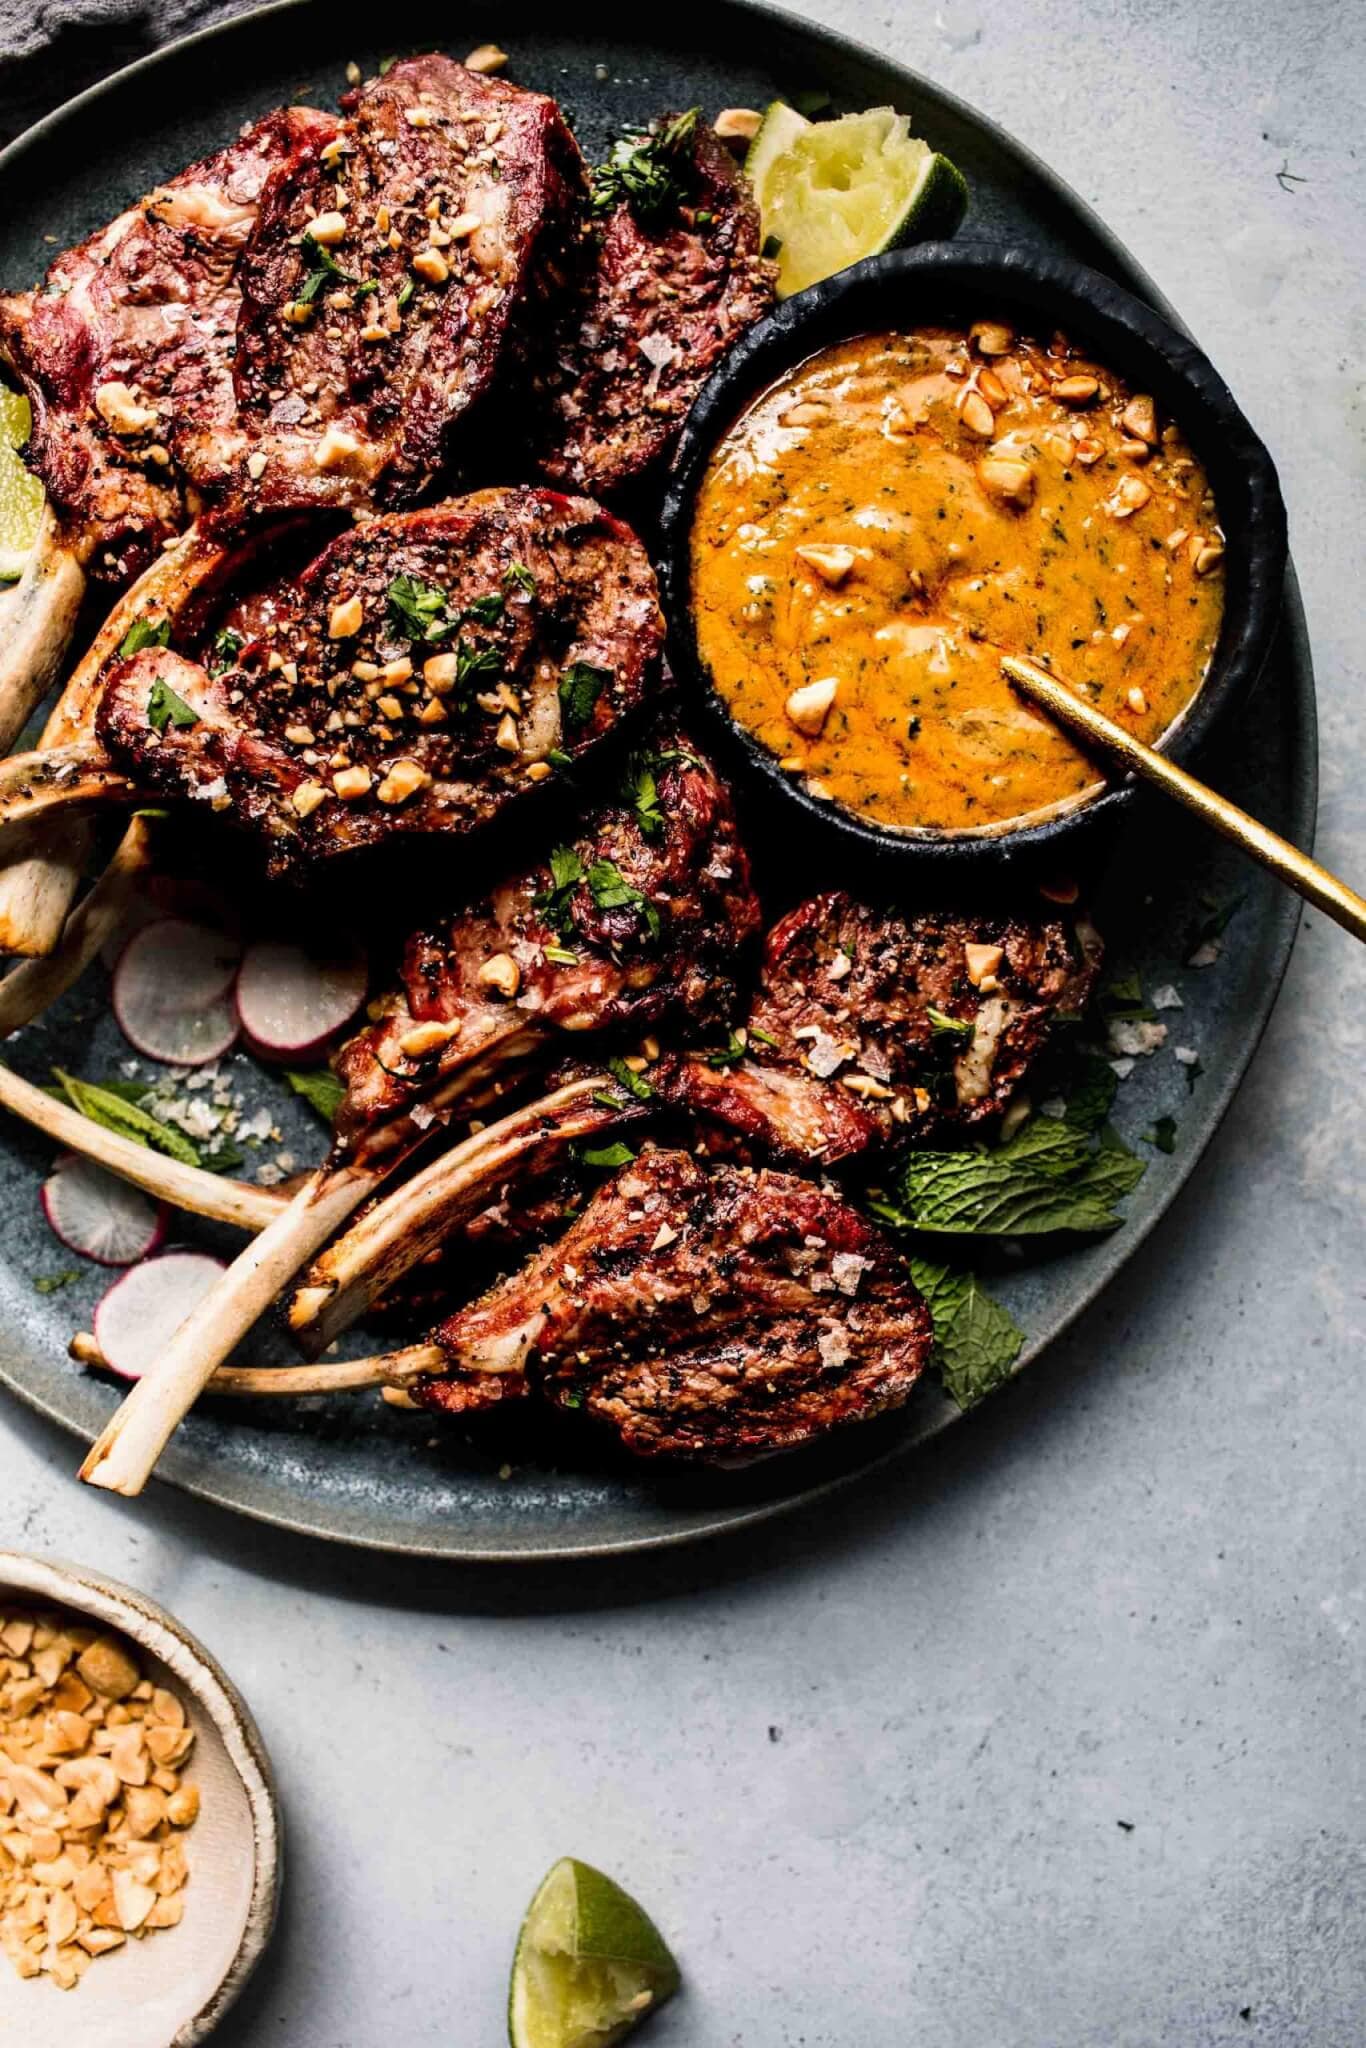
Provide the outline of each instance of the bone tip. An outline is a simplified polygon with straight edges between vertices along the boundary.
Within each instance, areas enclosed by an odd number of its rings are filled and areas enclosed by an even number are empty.
[[[290,1329],[299,1330],[314,1322],[330,1298],[332,1289],[314,1286],[297,1289],[292,1299],[287,1313]]]

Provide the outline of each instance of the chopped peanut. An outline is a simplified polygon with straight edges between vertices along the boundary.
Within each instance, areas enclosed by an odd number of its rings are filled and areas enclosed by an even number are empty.
[[[364,620],[363,600],[354,595],[334,604],[330,612],[328,629],[329,637],[336,639],[352,637],[359,632]]]
[[[713,131],[719,139],[751,141],[758,132],[763,116],[753,108],[725,108],[718,115],[713,125]]]
[[[468,55],[465,61],[465,69],[485,75],[491,75],[502,70],[508,62],[507,53],[494,43],[486,43],[479,46]]]
[[[520,984],[520,969],[510,954],[501,953],[494,955],[482,964],[478,974],[479,982],[510,999],[517,994]]]
[[[356,765],[337,771],[332,777],[332,787],[337,796],[348,801],[356,801],[367,795],[372,785],[373,779],[369,770],[362,766]]]

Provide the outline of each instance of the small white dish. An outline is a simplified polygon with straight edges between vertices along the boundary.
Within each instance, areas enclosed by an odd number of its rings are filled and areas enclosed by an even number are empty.
[[[33,2048],[190,2048],[208,2038],[240,1992],[267,1946],[275,1923],[281,1870],[281,1826],[269,1759],[248,1708],[214,1659],[181,1624],[145,1596],[86,1568],[0,1550],[0,1605],[60,1608],[124,1635],[137,1645],[148,1676],[180,1694],[197,1736],[187,1774],[201,1789],[201,1813],[185,1840],[191,1871],[184,1921],[178,1926],[99,1959],[73,1991],[63,1992],[45,1978],[21,1980],[0,1953],[0,2040]]]

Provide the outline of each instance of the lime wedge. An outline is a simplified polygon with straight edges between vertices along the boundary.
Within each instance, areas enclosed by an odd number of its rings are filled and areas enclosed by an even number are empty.
[[[912,241],[953,234],[968,204],[966,182],[953,163],[910,134],[908,118],[884,107],[815,124],[781,101],[768,107],[744,165],[758,200],[766,252],[778,258],[778,295],[787,297],[865,258]]]
[[[17,451],[27,442],[31,429],[31,414],[27,398],[0,385],[0,584],[19,579],[37,536],[44,498],[42,486],[24,465]]]
[[[610,1878],[573,1858],[556,1862],[531,1902],[518,1937],[509,1992],[509,2038],[513,2048],[612,2048],[679,1988],[679,1971],[666,1945],[645,1912]]]

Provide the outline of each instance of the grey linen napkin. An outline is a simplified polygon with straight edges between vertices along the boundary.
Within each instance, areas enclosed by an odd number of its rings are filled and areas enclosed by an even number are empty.
[[[42,115],[121,66],[194,29],[242,11],[252,0],[0,0],[0,143],[6,143]]]

